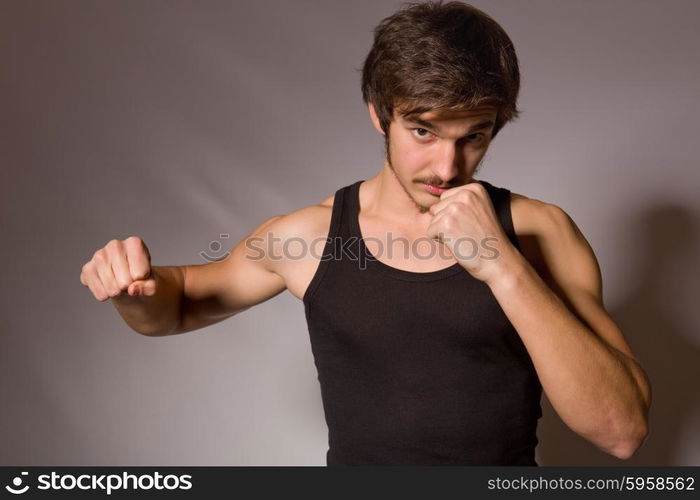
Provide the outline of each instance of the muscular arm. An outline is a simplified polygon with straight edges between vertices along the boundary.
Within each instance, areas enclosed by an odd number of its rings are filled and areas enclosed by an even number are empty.
[[[264,248],[265,236],[274,224],[283,225],[284,216],[275,216],[266,220],[236,245],[224,260],[198,265],[170,266],[153,266],[152,273],[156,280],[156,293],[151,296],[131,296],[124,294],[114,297],[112,301],[125,322],[134,330],[146,336],[163,336],[193,331],[221,321],[275,296],[286,289],[284,278],[272,270],[270,260],[255,248]]]
[[[533,361],[544,390],[557,413],[570,428],[605,451],[619,458],[629,458],[644,440],[648,432],[647,417],[651,398],[650,383],[618,327],[603,308],[600,270],[592,249],[569,216],[557,206],[530,199],[527,220],[533,221],[543,260],[542,278],[516,248],[502,256],[503,272],[489,286],[509,319],[521,337]]]
[[[266,234],[275,223],[280,221],[283,216],[276,216],[268,219],[237,244],[228,256],[223,260],[205,264],[183,266],[183,290],[180,321],[178,325],[171,333],[176,334],[195,330],[221,321],[275,296],[285,290],[286,286],[283,278],[273,271],[266,255],[256,249],[265,247]]]

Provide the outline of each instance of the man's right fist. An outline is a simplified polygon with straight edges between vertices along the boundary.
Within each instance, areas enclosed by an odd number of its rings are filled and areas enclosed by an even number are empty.
[[[156,281],[150,265],[150,254],[144,242],[138,236],[131,236],[123,240],[112,239],[102,248],[96,251],[90,261],[83,265],[80,276],[80,283],[88,287],[98,301],[103,301],[112,298],[124,296],[124,292],[130,296],[152,296],[156,290]]]

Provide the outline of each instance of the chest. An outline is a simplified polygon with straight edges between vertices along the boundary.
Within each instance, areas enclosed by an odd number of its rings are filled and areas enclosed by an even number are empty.
[[[419,236],[396,232],[378,225],[362,224],[363,240],[368,251],[374,259],[391,268],[410,273],[428,273],[447,268],[455,264],[456,260],[449,250],[441,243],[432,240],[425,236]],[[296,297],[302,300],[319,267],[323,250],[323,246],[316,245],[315,250],[300,258],[285,263],[282,267],[283,276],[287,285],[287,289]],[[312,240],[319,241],[327,235],[318,235]]]
[[[367,249],[375,259],[393,268],[416,273],[427,273],[447,268],[456,262],[455,258],[445,246],[420,234],[393,230],[373,220],[359,217],[360,230]],[[304,255],[289,259],[280,265],[280,272],[285,280],[288,289],[297,299],[302,300],[319,267],[324,248],[323,241],[328,231],[319,230],[317,234],[305,235],[308,250]],[[521,253],[538,272],[546,267],[537,243],[537,235],[531,233],[531,224],[527,224],[526,217],[522,204],[511,201],[511,210],[516,236],[521,247]],[[327,228],[330,224],[330,213],[327,220],[317,226]]]

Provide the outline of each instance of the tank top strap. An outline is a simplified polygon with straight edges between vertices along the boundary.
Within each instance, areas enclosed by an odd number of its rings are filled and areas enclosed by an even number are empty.
[[[343,221],[346,217],[345,213],[347,212],[348,185],[337,190],[334,196],[333,206],[331,220],[328,235],[329,240],[342,235],[342,231]]]
[[[359,190],[360,184],[365,180],[359,180],[341,189],[344,190],[343,197],[343,205],[342,216],[340,219],[340,230],[339,235],[344,238],[349,238],[358,239],[360,236],[355,229],[356,224],[354,218],[356,218],[359,211]]]
[[[350,219],[354,207],[356,211],[357,203],[352,196],[354,193],[353,188],[357,189],[363,180],[360,180],[352,184],[340,188],[335,192],[329,229],[321,258],[317,269],[303,297],[303,301],[306,305],[308,315],[308,304],[322,280],[331,262],[343,259],[343,250],[352,234],[352,227]]]
[[[365,180],[360,180],[352,184],[340,188],[335,192],[330,225],[328,233],[328,243],[325,249],[324,254],[334,255],[333,248],[334,248],[333,241],[344,239],[352,235],[352,223],[351,219],[358,209],[357,193],[360,185]]]
[[[510,192],[507,188],[498,187],[484,180],[477,181],[484,186],[488,192],[499,220],[508,238],[518,251],[522,251],[516,235],[513,224],[510,203],[511,199]]]

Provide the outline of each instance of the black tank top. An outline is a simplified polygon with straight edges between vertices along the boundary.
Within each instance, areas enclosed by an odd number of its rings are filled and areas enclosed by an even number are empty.
[[[379,464],[438,465],[535,465],[536,429],[540,411],[541,386],[531,360],[519,336],[486,284],[472,276],[458,263],[433,272],[411,272],[386,265],[372,255],[362,239],[358,221],[360,180],[336,191],[328,237],[318,268],[303,298],[313,357],[318,373],[329,443],[326,459],[328,465]],[[487,189],[502,226],[512,243],[520,250],[510,216],[510,191],[478,180]]]

